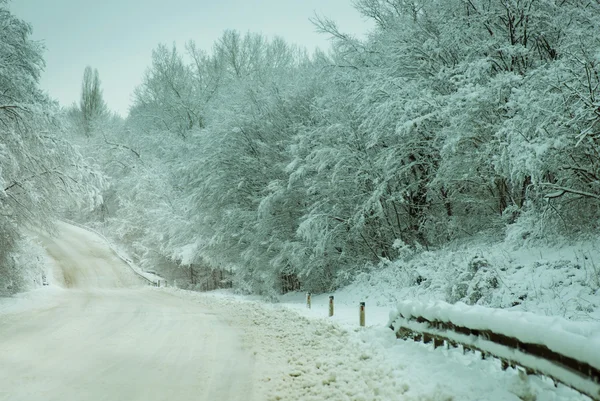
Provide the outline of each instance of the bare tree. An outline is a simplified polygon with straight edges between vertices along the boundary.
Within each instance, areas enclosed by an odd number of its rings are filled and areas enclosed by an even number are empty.
[[[98,118],[106,114],[107,108],[103,98],[102,90],[100,84],[99,74],[97,69],[93,69],[89,66],[87,66],[84,71],[81,94],[80,109],[84,132],[86,136],[90,136],[92,132],[94,123],[96,122]]]

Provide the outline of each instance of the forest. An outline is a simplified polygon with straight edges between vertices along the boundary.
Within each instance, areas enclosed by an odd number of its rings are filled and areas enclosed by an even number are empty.
[[[100,73],[91,66],[82,72],[81,101],[61,107],[38,87],[44,64],[44,48],[31,38],[31,26],[10,13],[6,0],[0,0],[0,295],[18,292],[41,280],[40,253],[27,235],[33,228],[51,230],[56,219],[68,219],[94,227],[128,250],[139,265],[176,281],[183,287],[204,290],[230,286],[241,292],[268,296],[291,290],[324,292],[349,284],[357,274],[376,270],[399,258],[481,236],[501,241],[509,235],[520,241],[557,237],[575,238],[597,232],[600,216],[600,0],[356,0],[355,8],[376,27],[361,41],[339,30],[332,18],[315,16],[314,27],[331,39],[331,48],[311,53],[280,38],[226,30],[210,49],[200,49],[191,38],[184,48],[157,43],[142,81],[133,94],[128,117],[114,115],[103,99]]]

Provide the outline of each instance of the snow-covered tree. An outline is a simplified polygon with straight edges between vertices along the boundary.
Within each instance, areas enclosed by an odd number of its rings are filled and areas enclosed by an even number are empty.
[[[44,63],[40,44],[30,39],[31,27],[8,12],[6,1],[0,1],[0,198],[0,294],[19,290],[21,284],[17,279],[23,275],[18,271],[28,266],[16,266],[23,225],[29,224],[35,227],[51,227],[52,222],[66,207],[74,202],[94,202],[97,194],[96,189],[101,180],[94,170],[90,169],[79,154],[65,139],[66,130],[57,106],[46,97],[38,87],[38,82]]]
[[[284,279],[314,291],[326,290],[349,281],[356,273],[396,258],[408,247],[414,250],[434,247],[484,231],[501,237],[506,227],[517,224],[540,233],[596,228],[600,210],[598,127],[600,119],[598,98],[600,50],[595,33],[600,31],[600,5],[594,1],[516,0],[357,0],[357,9],[375,22],[375,28],[364,42],[341,32],[331,19],[315,18],[316,28],[332,38],[331,53],[316,52],[312,57],[281,40],[227,30],[210,51],[203,51],[190,41],[184,54],[162,45],[156,49],[142,84],[136,91],[131,114],[121,128],[105,130],[103,163],[113,180],[113,206],[106,220],[143,260],[202,269],[234,269],[238,287],[268,294]]]
[[[194,82],[192,69],[184,61],[182,56],[174,45],[170,49],[164,45],[160,45],[152,52],[152,66],[146,71],[143,82],[134,92],[135,101],[130,112],[130,118],[138,120],[137,125],[144,124],[148,128],[171,132],[185,138],[192,130],[203,126],[202,111],[203,104],[202,94],[197,92]]]

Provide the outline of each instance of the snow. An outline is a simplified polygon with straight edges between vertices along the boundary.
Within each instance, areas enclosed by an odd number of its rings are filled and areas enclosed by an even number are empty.
[[[537,372],[541,372],[570,385],[586,394],[600,396],[600,386],[596,383],[592,382],[573,372],[569,368],[564,368],[548,361],[501,345],[484,339],[481,337],[469,336],[458,333],[438,330],[429,328],[427,324],[419,323],[415,321],[407,321],[400,318],[395,321],[396,327],[403,327],[408,328],[416,332],[426,332],[432,334],[438,334],[458,343],[472,346],[477,350],[488,352],[497,357],[503,358],[510,361],[514,361]],[[592,352],[595,350],[588,348],[588,352]]]
[[[521,240],[520,244],[515,245],[510,242],[491,242],[479,241],[415,255],[409,255],[405,258],[379,267],[356,276],[353,283],[336,292],[336,300],[355,303],[366,301],[368,307],[381,306],[391,310],[396,308],[398,302],[409,300],[425,302],[431,301],[462,302],[497,308],[532,312],[537,315],[558,316],[577,321],[600,321],[600,259],[599,254],[600,240],[583,241],[569,244],[558,239],[557,244],[531,245]],[[483,282],[487,275],[497,277],[497,287],[481,285],[478,290],[477,284]],[[463,297],[457,296],[452,290],[464,283],[468,286]],[[482,265],[473,277],[461,277],[475,264]]]
[[[47,305],[49,307],[55,307],[59,302],[60,297],[64,290],[60,287],[54,285],[46,288],[40,288],[27,292],[17,294],[9,298],[0,297],[0,318],[4,315],[21,313],[32,309],[41,304]]]
[[[34,308],[12,315],[0,314],[0,400],[14,401],[125,400],[245,400],[253,381],[251,356],[242,350],[238,334],[222,317],[227,315],[217,306],[205,308],[174,295],[143,287],[136,289],[116,289],[70,290],[51,298],[52,306],[41,303]]]
[[[456,325],[479,330],[489,330],[495,333],[517,338],[523,342],[545,345],[550,349],[563,355],[569,356],[600,369],[600,353],[594,351],[600,346],[600,324],[589,322],[572,322],[560,317],[539,316],[532,313],[488,308],[480,306],[471,306],[461,303],[453,305],[444,302],[424,303],[408,301],[398,303],[396,315],[392,314],[388,323],[398,327],[393,323],[398,319],[400,325],[404,325],[409,318],[421,316],[430,321],[451,322]]]
[[[173,260],[180,260],[181,265],[189,266],[191,264],[195,262],[195,258],[198,252],[199,245],[196,243],[191,243],[193,244],[188,244],[181,247],[173,254]]]
[[[409,341],[397,340],[393,331],[385,326],[388,318],[385,307],[367,307],[367,328],[358,327],[358,304],[336,303],[335,316],[328,318],[328,296],[312,295],[312,309],[306,309],[304,293],[286,294],[278,304],[268,304],[223,290],[204,294],[168,289],[183,293],[203,304],[225,303],[232,306],[233,318],[245,327],[245,337],[252,351],[256,352],[261,385],[269,400],[440,400],[517,400],[534,395],[538,401],[583,400],[587,398],[562,385],[555,388],[551,380],[538,377],[527,377],[512,369],[502,372],[499,360],[483,360],[476,354],[463,355],[459,349],[447,350]],[[243,324],[249,318],[252,324]]]
[[[519,247],[507,242],[478,243],[450,249],[414,255],[358,276],[354,283],[331,294],[335,296],[336,315],[329,321],[351,328],[358,326],[358,306],[360,301],[366,301],[367,330],[386,327],[397,316],[399,308],[410,316],[411,307],[414,314],[423,314],[433,320],[447,317],[466,326],[483,329],[487,328],[511,336],[517,336],[525,341],[542,343],[559,352],[574,356],[597,367],[600,360],[600,355],[597,351],[600,330],[598,306],[600,302],[596,264],[598,240],[569,244]],[[459,303],[453,306],[443,303],[451,295],[448,289],[458,281],[460,273],[468,270],[475,260],[480,266],[479,273],[492,271],[498,278],[499,284],[496,288],[488,288],[476,302],[475,307]],[[327,316],[328,294],[312,295],[312,310],[305,308],[305,294],[295,293],[280,297],[282,304],[306,317],[321,318]],[[529,389],[540,399],[561,399],[559,394],[549,395],[554,392],[566,392],[566,399],[586,399],[561,385],[554,391],[552,386],[546,387],[547,379],[530,378],[529,382],[540,382]],[[443,353],[464,359],[459,350],[431,350],[432,353]],[[494,377],[513,377],[515,373],[498,373],[500,361],[495,360]],[[592,392],[597,391],[596,385],[580,382],[578,386]],[[546,371],[563,378],[565,373],[557,374],[554,366],[545,366]],[[404,348],[412,341],[397,340],[396,348]],[[543,361],[528,361],[535,366],[543,367]],[[492,310],[479,305],[485,305],[508,310]],[[574,383],[580,378],[573,376],[566,379]],[[472,361],[477,365],[491,362]],[[522,354],[520,360],[532,357]]]
[[[153,285],[158,285],[159,281],[164,279],[164,278],[154,273],[146,272],[133,262],[132,258],[128,256],[126,252],[111,241],[101,233],[89,227],[70,220],[65,220],[66,224],[73,226],[71,229],[79,228],[81,235],[86,235],[86,233],[82,233],[81,230],[97,235],[96,241],[101,240],[109,247],[114,254],[131,268],[133,272]],[[59,222],[59,226],[65,227],[65,223]]]
[[[554,387],[551,380],[540,377],[528,377],[513,369],[502,371],[498,359],[481,360],[477,354],[463,355],[459,349],[446,349],[398,339],[387,326],[390,311],[397,302],[389,298],[395,283],[375,286],[388,272],[361,278],[354,285],[335,292],[335,316],[328,318],[329,294],[312,295],[312,309],[307,309],[303,292],[283,295],[280,303],[264,303],[257,297],[243,297],[224,290],[204,294],[171,288],[152,288],[135,282],[132,271],[108,248],[105,240],[86,230],[62,224],[61,238],[50,240],[50,252],[57,260],[57,268],[68,271],[84,287],[67,289],[54,285],[0,302],[0,400],[78,400],[84,390],[90,400],[102,399],[253,400],[401,400],[439,401],[456,400],[517,401],[524,398],[542,401],[582,401],[588,398],[564,386]],[[540,322],[553,321],[569,335],[593,335],[589,330],[594,322],[571,326],[565,319],[538,317]],[[366,328],[358,327],[359,304],[366,301]],[[475,313],[469,323],[482,322]],[[437,308],[450,314],[449,309],[463,306]],[[398,294],[407,289],[395,287]],[[530,315],[518,312],[524,320]],[[78,260],[65,263],[70,257]]]
[[[148,286],[112,252],[103,239],[88,231],[65,224],[59,224],[60,234],[54,238],[40,235],[39,240],[46,246],[58,269],[51,286],[0,301],[0,401],[139,400],[247,400],[254,383],[252,356],[242,348],[239,331],[227,319],[228,313],[217,306],[201,306],[171,292],[163,292]]]
[[[375,400],[432,401],[461,400],[518,401],[520,395],[535,394],[538,401],[581,400],[585,398],[562,386],[555,389],[551,382],[537,377],[523,378],[514,369],[503,373],[497,361],[481,361],[477,355],[463,355],[457,350],[432,350],[431,346],[397,340],[391,330],[373,322],[366,328],[358,328],[357,314],[349,308],[339,308],[334,319],[324,318],[325,307],[313,301],[313,309],[308,310],[299,304],[267,304],[222,292],[203,294],[168,288],[148,288],[125,290],[65,291],[54,298],[60,314],[48,314],[45,305],[16,317],[0,329],[2,356],[37,361],[16,370],[0,363],[0,383],[11,383],[0,387],[0,400],[76,400],[79,391],[87,390],[90,399],[139,399],[158,400],[163,393],[182,401],[188,399],[208,400],[237,398],[212,394],[212,399],[206,396],[206,382],[198,378],[210,376],[210,383],[221,383],[221,388],[234,384],[227,377],[244,382],[243,374],[252,382],[252,387],[239,390],[248,400]],[[218,375],[219,361],[227,360],[229,344],[215,343],[216,338],[227,338],[232,328],[237,338],[235,365],[228,365],[226,375]],[[62,369],[51,362],[58,357],[61,361]],[[12,328],[13,336],[7,339],[6,327]],[[26,387],[18,377],[29,377]],[[109,364],[112,369],[103,369],[103,364]],[[81,352],[86,361],[76,357]],[[0,311],[0,320],[7,320]],[[145,368],[137,365],[136,357]]]

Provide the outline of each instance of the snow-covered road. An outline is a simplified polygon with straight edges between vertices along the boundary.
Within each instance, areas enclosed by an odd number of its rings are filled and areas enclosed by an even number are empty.
[[[392,331],[385,327],[385,309],[370,308],[366,328],[358,328],[356,301],[338,302],[334,318],[327,318],[327,295],[314,296],[312,310],[304,308],[302,294],[284,297],[284,303],[268,304],[224,292],[203,294],[169,288],[148,287],[110,249],[104,240],[91,232],[62,223],[57,238],[39,237],[56,264],[51,280],[55,285],[27,293],[11,299],[0,299],[0,401],[160,401],[233,401],[237,400],[260,401],[448,401],[452,400],[475,401],[584,401],[584,397],[563,386],[556,387],[547,379],[525,376],[512,369],[503,372],[498,361],[488,359],[484,361],[476,354],[463,355],[460,350],[439,348],[433,351],[431,346],[396,340]]]
[[[248,352],[242,350],[239,334],[222,316],[228,316],[216,306],[201,305],[174,293],[156,290],[147,286],[96,237],[76,227],[61,224],[59,237],[53,238],[42,237],[42,241],[56,263],[54,280],[66,289],[55,288],[36,294],[33,299],[21,301],[19,306],[0,314],[0,400],[18,401],[119,400],[248,400],[253,388],[253,362]]]

